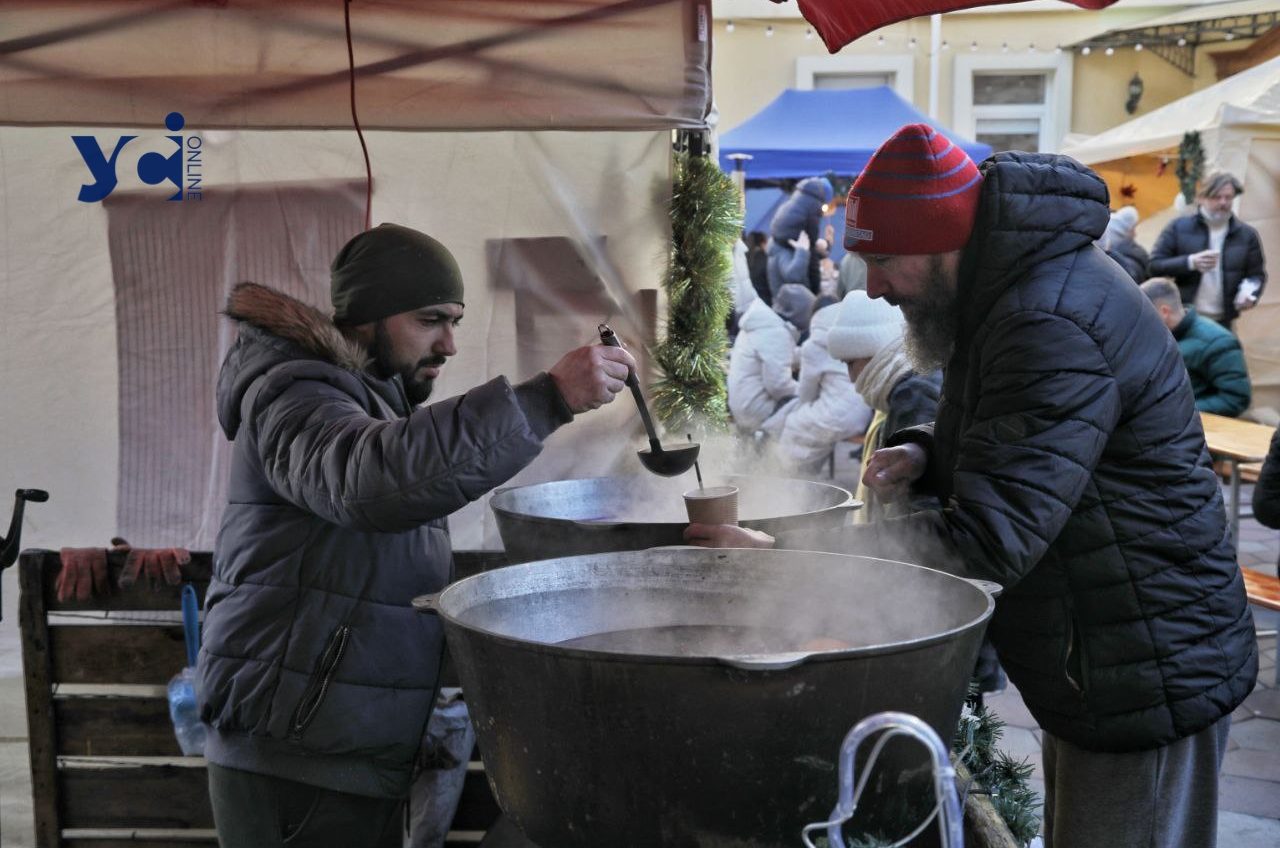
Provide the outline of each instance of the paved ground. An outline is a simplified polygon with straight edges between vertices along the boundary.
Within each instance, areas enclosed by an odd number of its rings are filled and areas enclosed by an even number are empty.
[[[1233,716],[1228,753],[1224,764],[1220,800],[1219,845],[1223,848],[1275,848],[1280,845],[1280,688],[1276,688],[1276,638],[1272,636],[1260,640],[1263,660],[1258,688]],[[8,569],[0,577],[3,594],[3,620],[0,624],[0,847],[29,848],[34,845],[29,767],[27,758],[26,715],[21,676],[20,648],[17,630],[17,592],[16,569]],[[1040,730],[1013,689],[987,700],[1008,725],[1002,747],[1010,753],[1025,756],[1036,764],[1036,788],[1042,789],[1040,766]],[[1241,522],[1240,563],[1274,575],[1280,546],[1280,532],[1264,529],[1249,517]],[[1280,614],[1255,610],[1260,628],[1274,631],[1280,624]],[[837,468],[838,479],[847,469]]]

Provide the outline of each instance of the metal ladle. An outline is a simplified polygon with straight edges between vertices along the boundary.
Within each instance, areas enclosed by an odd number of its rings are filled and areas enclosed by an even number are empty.
[[[638,408],[648,437],[650,447],[637,452],[641,462],[648,471],[660,476],[676,476],[689,470],[697,459],[700,447],[697,443],[666,448],[661,445],[634,370],[629,370],[626,384],[630,389]],[[621,343],[614,331],[605,324],[600,324],[598,328],[602,345],[622,348]]]

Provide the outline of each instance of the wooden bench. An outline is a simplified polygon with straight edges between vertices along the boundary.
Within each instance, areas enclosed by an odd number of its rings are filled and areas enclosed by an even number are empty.
[[[1280,578],[1270,576],[1249,568],[1241,567],[1247,598],[1249,603],[1269,610],[1280,611]],[[1275,685],[1280,686],[1280,662],[1278,662],[1275,671]],[[1277,631],[1259,631],[1257,636],[1277,635]]]
[[[57,602],[55,584],[62,564],[56,551],[30,550],[22,554],[20,564],[20,614],[37,848],[196,848],[216,845],[204,758],[181,756],[169,719],[166,683],[186,662],[179,608],[180,587],[166,587],[153,591],[142,584],[85,602]],[[447,844],[456,848],[478,844],[499,813],[478,757],[472,757],[460,805]],[[455,559],[460,577],[506,563],[500,552],[456,552]],[[211,570],[211,554],[194,552],[183,576],[196,587],[202,606]],[[110,557],[110,583],[114,588],[124,557]]]

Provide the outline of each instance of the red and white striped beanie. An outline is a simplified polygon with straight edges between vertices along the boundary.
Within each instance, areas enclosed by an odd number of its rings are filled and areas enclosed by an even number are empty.
[[[970,237],[975,219],[982,178],[974,162],[963,150],[926,123],[905,125],[878,148],[850,189],[847,203],[844,245],[847,250],[868,254],[909,255],[944,253],[964,247]]]

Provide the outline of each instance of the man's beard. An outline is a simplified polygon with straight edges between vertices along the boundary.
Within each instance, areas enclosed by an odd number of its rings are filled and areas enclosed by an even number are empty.
[[[440,356],[429,356],[407,365],[396,363],[390,339],[385,330],[385,323],[380,320],[375,323],[372,353],[374,374],[383,379],[390,379],[398,374],[401,378],[406,396],[411,404],[415,406],[425,402],[429,397],[433,389],[434,380],[430,378],[416,379],[413,374],[422,367],[438,367],[445,364],[447,358]]]
[[[1231,211],[1209,211],[1202,208],[1202,213],[1207,222],[1214,227],[1221,226],[1227,223],[1231,215]]]
[[[952,355],[958,330],[957,294],[948,287],[941,256],[932,256],[928,273],[922,293],[918,297],[899,303],[906,321],[904,350],[913,370],[920,374],[928,374],[943,367]]]

